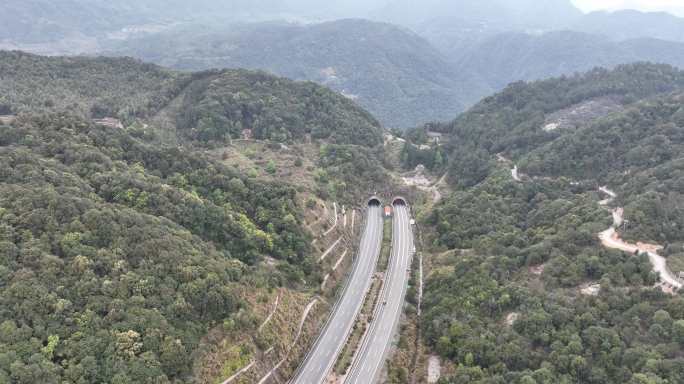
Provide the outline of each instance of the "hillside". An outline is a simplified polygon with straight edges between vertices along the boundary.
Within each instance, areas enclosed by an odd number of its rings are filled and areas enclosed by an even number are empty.
[[[373,147],[381,143],[382,130],[374,118],[351,101],[329,90],[312,83],[301,83],[275,77],[262,72],[253,72],[242,70],[228,70],[199,74],[180,96],[182,100],[176,126],[187,135],[202,141],[225,141],[225,137],[236,138],[241,137],[243,129],[249,129],[254,138],[281,142],[304,141],[307,135],[314,140],[325,140],[332,143],[361,145]]]
[[[66,383],[232,384],[289,382],[306,359],[329,381],[374,381],[354,356],[374,356],[370,372],[380,368],[381,381],[393,384],[684,384],[684,70],[684,37],[680,36],[681,19],[669,15],[628,12],[582,14],[571,0],[425,0],[383,0],[332,2],[314,0],[84,1],[7,0],[0,18],[0,384]],[[36,52],[87,52],[130,57],[46,57],[2,48],[20,46]],[[348,340],[321,341],[321,351],[306,355],[337,308],[345,321],[330,321],[329,333]],[[360,13],[383,22],[358,19],[328,20]],[[365,283],[371,294],[361,302],[354,298]]]
[[[22,383],[98,382],[213,383],[222,381],[253,361],[249,377],[256,380],[279,364],[282,375],[288,375],[297,364],[324,319],[339,282],[350,267],[350,259],[338,258],[355,239],[354,229],[330,226],[340,205],[345,204],[344,223],[355,202],[385,176],[380,161],[382,132],[376,120],[349,100],[313,83],[299,83],[258,72],[237,70],[179,73],[129,59],[46,58],[17,52],[1,52],[0,101],[0,343],[0,382]],[[316,260],[337,238],[342,245],[331,253],[336,268]],[[317,304],[301,321],[301,333],[292,320]],[[238,128],[251,129],[253,138],[241,139],[245,134]],[[329,287],[320,285],[327,274]]]
[[[389,127],[410,127],[432,120],[444,120],[457,114],[489,91],[475,76],[465,71],[456,69],[424,39],[402,28],[387,24],[358,20],[342,20],[333,22],[308,25],[277,23],[249,24],[224,30],[190,28],[127,42],[113,53],[131,55],[178,69],[237,68],[262,69],[288,78],[314,81],[329,87],[356,101]]]
[[[425,292],[425,313],[422,324],[428,346],[442,358],[447,382],[464,383],[508,382],[513,383],[569,382],[610,383],[680,382],[682,362],[680,353],[684,340],[684,301],[671,289],[682,283],[675,278],[682,265],[680,206],[684,200],[679,192],[683,125],[682,94],[684,90],[683,73],[666,66],[640,65],[622,66],[613,71],[597,70],[576,76],[531,83],[517,83],[484,101],[442,129],[451,133],[450,179],[457,189],[425,216],[430,269]]]
[[[302,141],[307,134],[316,139],[325,139],[340,144],[358,144],[373,146],[381,142],[382,134],[379,124],[366,112],[347,99],[313,83],[300,83],[257,72],[232,70],[203,72],[191,74],[172,71],[130,59],[48,58],[16,52],[0,52],[0,64],[3,80],[0,84],[0,105],[12,113],[69,111],[85,118],[114,117],[128,124],[139,119],[150,123],[164,135],[176,138],[219,142],[242,137],[242,129],[251,129],[255,138],[286,142],[295,140]]]
[[[163,69],[155,65],[145,64],[133,59],[106,58],[92,59],[63,57],[59,58],[49,58],[18,52],[0,51],[0,68],[2,79],[0,83],[0,104],[15,114],[27,112],[51,112],[68,110],[72,113],[87,117],[98,118],[108,116],[125,120],[149,117],[170,102],[186,85],[190,79],[188,75]]]
[[[629,238],[646,240],[650,242],[672,244],[684,241],[681,230],[683,224],[679,204],[683,198],[677,187],[681,182],[680,167],[684,148],[681,133],[684,117],[683,98],[681,93],[673,96],[663,97],[638,103],[622,112],[586,125],[570,135],[565,135],[533,151],[520,160],[521,169],[534,176],[543,172],[575,179],[588,178],[620,186],[621,200],[626,206],[626,215],[634,218],[627,232]]]
[[[572,110],[581,108],[585,102],[608,99],[607,113],[619,110],[637,100],[674,91],[684,86],[684,76],[681,71],[666,65],[634,64],[619,66],[614,70],[596,69],[589,72],[572,76],[528,83],[521,82],[513,83],[501,92],[485,99],[464,114],[448,124],[436,125],[431,129],[451,133],[452,151],[468,154],[455,157],[450,176],[463,185],[473,185],[484,179],[493,165],[490,161],[495,154],[504,153],[516,157],[528,153],[532,150],[563,135],[568,130],[543,128],[552,123],[556,113],[573,114]],[[589,117],[601,117],[601,113],[596,116],[588,112]]]
[[[309,241],[302,228],[302,216],[293,187],[251,180],[197,152],[149,144],[126,131],[94,126],[82,119],[65,115],[52,115],[20,119],[11,127],[3,126],[0,141],[1,184],[0,215],[2,237],[0,343],[3,349],[0,379],[18,383],[56,383],[64,379],[87,381],[170,382],[188,379],[200,340],[215,324],[252,310],[244,301],[244,285],[257,283],[273,287],[278,279],[296,287],[297,280],[276,269],[269,271],[253,267],[267,256],[291,266],[288,273],[311,273],[305,263]]]

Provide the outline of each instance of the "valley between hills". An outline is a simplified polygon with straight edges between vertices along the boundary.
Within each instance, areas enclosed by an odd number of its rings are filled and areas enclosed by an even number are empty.
[[[581,11],[572,1],[426,1],[418,8],[404,0],[347,1],[331,4],[299,0],[214,2],[147,1],[9,0],[0,11],[0,384],[181,384],[369,384],[676,384],[684,382],[684,115],[684,20],[669,13]]]

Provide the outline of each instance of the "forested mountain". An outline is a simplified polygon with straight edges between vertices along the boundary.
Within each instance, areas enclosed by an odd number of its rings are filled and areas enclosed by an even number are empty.
[[[156,384],[219,383],[241,371],[240,382],[286,381],[327,315],[353,262],[362,206],[370,193],[407,196],[415,219],[415,263],[395,349],[416,352],[409,365],[402,357],[387,364],[388,383],[419,383],[428,354],[440,356],[443,384],[672,384],[684,382],[684,270],[684,76],[683,20],[670,15],[629,12],[582,14],[570,0],[426,0],[385,0],[333,2],[310,0],[147,1],[7,0],[0,8],[0,47],[18,45],[36,50],[100,53],[133,58],[43,56],[0,49],[0,384],[145,383]],[[371,291],[384,291],[382,277],[375,275]],[[328,18],[363,16],[379,21]]]
[[[617,230],[627,241],[663,244],[670,262],[681,257],[681,208],[684,198],[680,193],[683,116],[684,73],[667,66],[641,64],[618,67],[615,71],[595,70],[582,75],[530,83],[514,83],[500,93],[486,99],[450,124],[429,127],[451,134],[450,179],[458,188],[432,211],[424,221],[435,231],[431,240],[441,256],[435,256],[426,290],[424,328],[428,343],[456,368],[445,380],[451,383],[674,383],[684,381],[684,361],[680,354],[684,341],[684,300],[678,295],[668,295],[653,285],[657,280],[649,255],[609,250],[600,243],[598,234],[610,227],[612,206],[624,206],[629,225]],[[603,200],[597,189],[604,184],[617,192],[617,199]]]
[[[617,42],[603,36],[569,31],[560,31],[536,35],[521,33],[507,33],[494,36],[461,53],[457,67],[475,72],[494,89],[502,89],[511,82],[522,80],[535,80],[587,71],[597,67],[612,68],[620,64],[646,61],[684,67],[684,44],[675,42],[646,38],[633,39]]]
[[[0,305],[0,381],[17,383],[100,382],[164,382],[185,381],[191,373],[192,355],[200,340],[214,324],[236,315],[244,305],[240,293],[244,284],[278,285],[292,277],[263,274],[252,266],[266,255],[288,262],[295,270],[306,271],[307,238],[299,226],[301,216],[292,187],[251,180],[196,152],[146,143],[140,132],[98,127],[78,117],[65,115],[20,118],[12,127],[3,126],[0,140],[1,186],[0,211]]]
[[[262,346],[274,341],[257,334],[257,303],[278,290],[292,311],[297,311],[309,292],[320,287],[321,267],[313,261],[310,228],[304,224],[310,203],[341,188],[350,195],[378,177],[374,148],[382,139],[381,127],[370,115],[345,98],[316,84],[295,82],[259,72],[236,70],[180,73],[130,59],[43,57],[17,52],[0,52],[0,281],[0,383],[153,383],[211,382],[231,376],[242,361],[256,355]],[[233,139],[244,136],[243,128],[257,139],[266,139],[268,152],[251,157],[271,156],[290,145],[309,143],[316,155],[296,154],[301,169],[303,159],[321,180],[319,188],[293,183],[270,162],[262,166],[271,177],[261,177],[255,168],[240,167],[238,156],[231,158],[228,152],[251,144],[229,145]],[[287,323],[275,343],[275,357],[291,353],[283,347],[293,325]],[[211,353],[222,354],[224,360],[216,362]],[[240,340],[239,344],[225,346],[227,340]],[[368,165],[367,174],[358,170]]]
[[[169,103],[190,81],[190,75],[172,72],[154,65],[145,64],[133,59],[105,58],[97,59],[75,58],[49,58],[18,52],[0,51],[0,68],[2,79],[0,83],[0,105],[12,113],[68,111],[82,116],[99,118],[107,116],[128,120],[138,117],[149,117]]]
[[[454,67],[425,40],[407,30],[388,24],[357,20],[343,20],[311,25],[276,23],[250,24],[232,27],[222,31],[213,29],[205,31],[196,28],[184,29],[147,38],[128,41],[113,53],[131,55],[168,66],[182,69],[233,68],[237,67],[266,70],[289,78],[316,81],[346,95],[368,110],[389,127],[411,127],[430,120],[445,120],[460,112],[473,102],[489,92],[477,76]]]
[[[126,122],[132,122],[136,119],[163,119],[161,128],[177,130],[179,137],[219,142],[241,137],[243,129],[251,129],[255,138],[281,141],[302,140],[309,134],[315,139],[324,139],[342,144],[359,144],[373,146],[381,142],[382,133],[379,124],[366,112],[344,97],[312,83],[299,83],[263,73],[240,70],[209,71],[191,74],[172,71],[130,59],[47,58],[18,52],[0,52],[0,68],[3,80],[0,84],[0,106],[14,113],[68,111],[86,118],[114,117]]]
[[[572,116],[576,108],[580,117],[594,115],[581,109],[587,101],[603,101],[608,104],[608,111],[619,110],[636,100],[677,90],[684,86],[684,72],[666,65],[632,64],[620,66],[614,70],[596,69],[589,72],[572,76],[529,83],[519,82],[510,85],[501,92],[485,99],[450,123],[435,126],[431,128],[449,133],[453,136],[452,145],[456,152],[469,155],[458,156],[451,171],[454,180],[464,185],[473,185],[483,180],[487,175],[487,169],[491,169],[490,157],[503,152],[517,156],[528,153],[539,146],[554,140],[568,132],[562,129],[543,129],[548,124],[553,123],[557,114],[561,116],[556,119],[565,121],[566,115]],[[570,119],[568,124],[571,128],[578,124]]]
[[[634,218],[624,234],[629,238],[660,244],[674,245],[684,241],[681,203],[684,199],[679,187],[684,181],[681,172],[684,143],[683,131],[684,121],[683,92],[651,99],[634,104],[625,110],[589,124],[568,135],[564,135],[522,157],[520,161],[522,169],[532,175],[549,174],[575,179],[583,178],[620,185],[621,201],[626,207],[626,216]]]

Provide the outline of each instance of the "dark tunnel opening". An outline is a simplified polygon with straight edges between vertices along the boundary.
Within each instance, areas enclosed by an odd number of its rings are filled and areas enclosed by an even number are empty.
[[[400,197],[396,197],[393,201],[392,205],[393,204],[395,206],[406,206],[407,204],[406,200],[404,198]]]

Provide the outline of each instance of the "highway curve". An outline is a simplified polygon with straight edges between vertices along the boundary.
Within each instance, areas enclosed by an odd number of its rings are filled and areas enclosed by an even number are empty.
[[[404,203],[394,204],[392,256],[386,279],[373,320],[356,356],[344,384],[367,384],[376,382],[379,378],[382,371],[403,311],[403,306],[408,284],[409,272],[413,250],[413,235],[410,223],[410,213],[408,208]]]
[[[381,206],[378,200],[372,200],[368,207],[366,225],[361,241],[357,258],[345,289],[324,329],[303,364],[297,372],[295,377],[291,382],[297,384],[319,384],[323,382],[332,369],[338,357],[346,342],[363,304],[366,294],[369,290],[381,247],[383,227]]]

